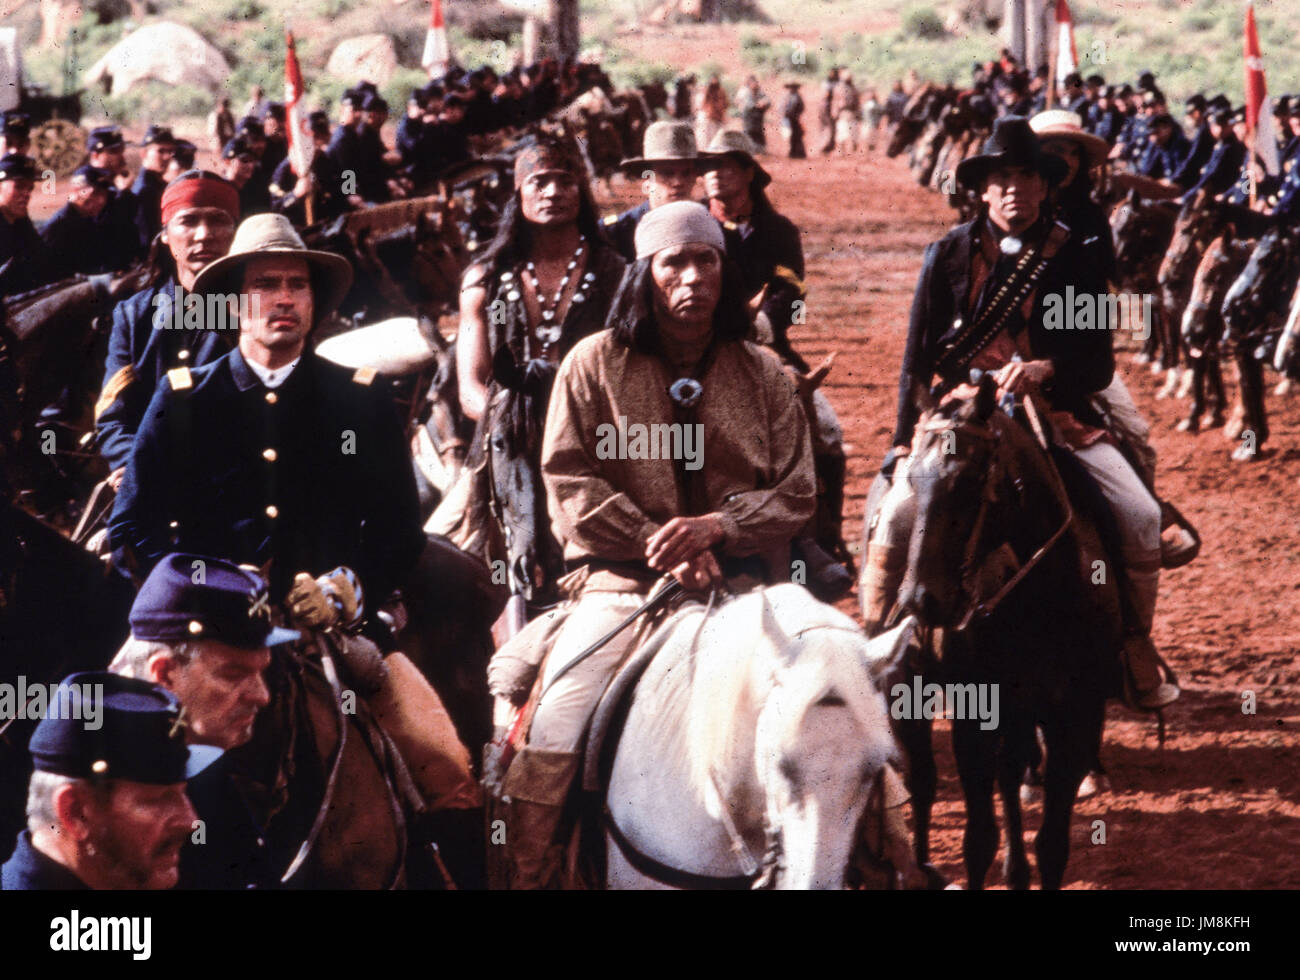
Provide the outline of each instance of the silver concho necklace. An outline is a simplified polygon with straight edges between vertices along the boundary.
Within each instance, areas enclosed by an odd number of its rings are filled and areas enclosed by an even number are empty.
[[[585,236],[580,235],[578,245],[552,298],[547,302],[542,290],[534,262],[526,262],[525,271],[531,278],[538,300],[542,321],[535,332],[545,347],[549,348],[559,341],[562,326],[557,321],[558,308],[571,278],[575,273],[584,254],[586,243]],[[585,296],[582,292],[582,283],[572,298],[575,303],[585,301]],[[589,273],[586,281],[589,285],[593,278]]]

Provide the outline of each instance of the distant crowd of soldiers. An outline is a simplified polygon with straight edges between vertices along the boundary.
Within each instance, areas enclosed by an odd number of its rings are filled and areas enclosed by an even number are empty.
[[[526,127],[596,84],[612,90],[609,78],[598,66],[546,60],[500,74],[488,65],[471,71],[457,68],[411,92],[391,148],[381,137],[391,109],[374,84],[364,81],[342,94],[334,127],[324,111],[311,111],[304,123],[311,140],[309,173],[298,176],[290,163],[285,104],[266,100],[258,87],[238,120],[230,110],[230,100],[224,97],[207,121],[219,174],[238,187],[242,216],[272,211],[286,214],[297,226],[328,220],[347,210],[404,197],[429,186],[443,172],[472,158],[471,137]],[[30,121],[23,112],[4,113],[0,155],[0,296],[18,294],[74,275],[120,272],[145,259],[160,229],[159,201],[169,181],[194,167],[198,147],[163,125],[149,124],[140,143],[140,168],[133,177],[126,163],[127,142],[119,126],[100,126],[89,133],[87,158],[71,177],[67,204],[38,230],[28,215],[36,181],[46,179],[31,156]]]

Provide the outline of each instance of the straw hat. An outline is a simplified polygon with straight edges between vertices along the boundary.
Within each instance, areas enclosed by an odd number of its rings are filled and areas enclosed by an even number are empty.
[[[330,252],[307,249],[287,217],[281,214],[266,213],[250,216],[239,225],[228,253],[205,267],[197,277],[192,291],[197,294],[218,293],[237,293],[243,288],[238,276],[247,261],[253,257],[285,254],[304,259],[311,270],[314,304],[314,319],[318,322],[337,308],[346,295],[353,281],[353,269],[346,258]]]
[[[1110,149],[1105,140],[1083,130],[1079,114],[1066,110],[1050,110],[1036,114],[1030,120],[1030,126],[1042,141],[1052,138],[1062,138],[1069,139],[1079,144],[1087,160],[1086,167],[1091,168],[1099,165],[1107,159]]]

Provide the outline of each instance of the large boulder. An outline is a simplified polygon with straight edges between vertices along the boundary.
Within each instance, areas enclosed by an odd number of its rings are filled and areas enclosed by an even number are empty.
[[[101,84],[110,95],[120,95],[141,81],[154,80],[170,85],[187,85],[202,88],[215,93],[222,88],[231,71],[222,53],[190,27],[172,22],[159,22],[142,27],[121,40],[91,67],[85,79],[86,85]]]
[[[386,85],[398,68],[398,59],[392,38],[385,34],[368,34],[347,39],[339,43],[330,56],[325,69],[331,75],[352,82],[366,78],[380,86]]]

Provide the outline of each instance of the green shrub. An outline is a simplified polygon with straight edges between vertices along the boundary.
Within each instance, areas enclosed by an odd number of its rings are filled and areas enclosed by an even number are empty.
[[[102,112],[116,123],[137,125],[151,120],[167,120],[181,116],[204,116],[213,109],[216,99],[208,90],[188,85],[171,85],[152,80],[139,83],[122,95],[88,99],[83,107],[88,115],[95,114],[90,111],[102,107]]]
[[[918,7],[910,10],[904,15],[902,31],[908,37],[924,39],[938,39],[946,37],[948,33],[940,16],[931,7]]]

